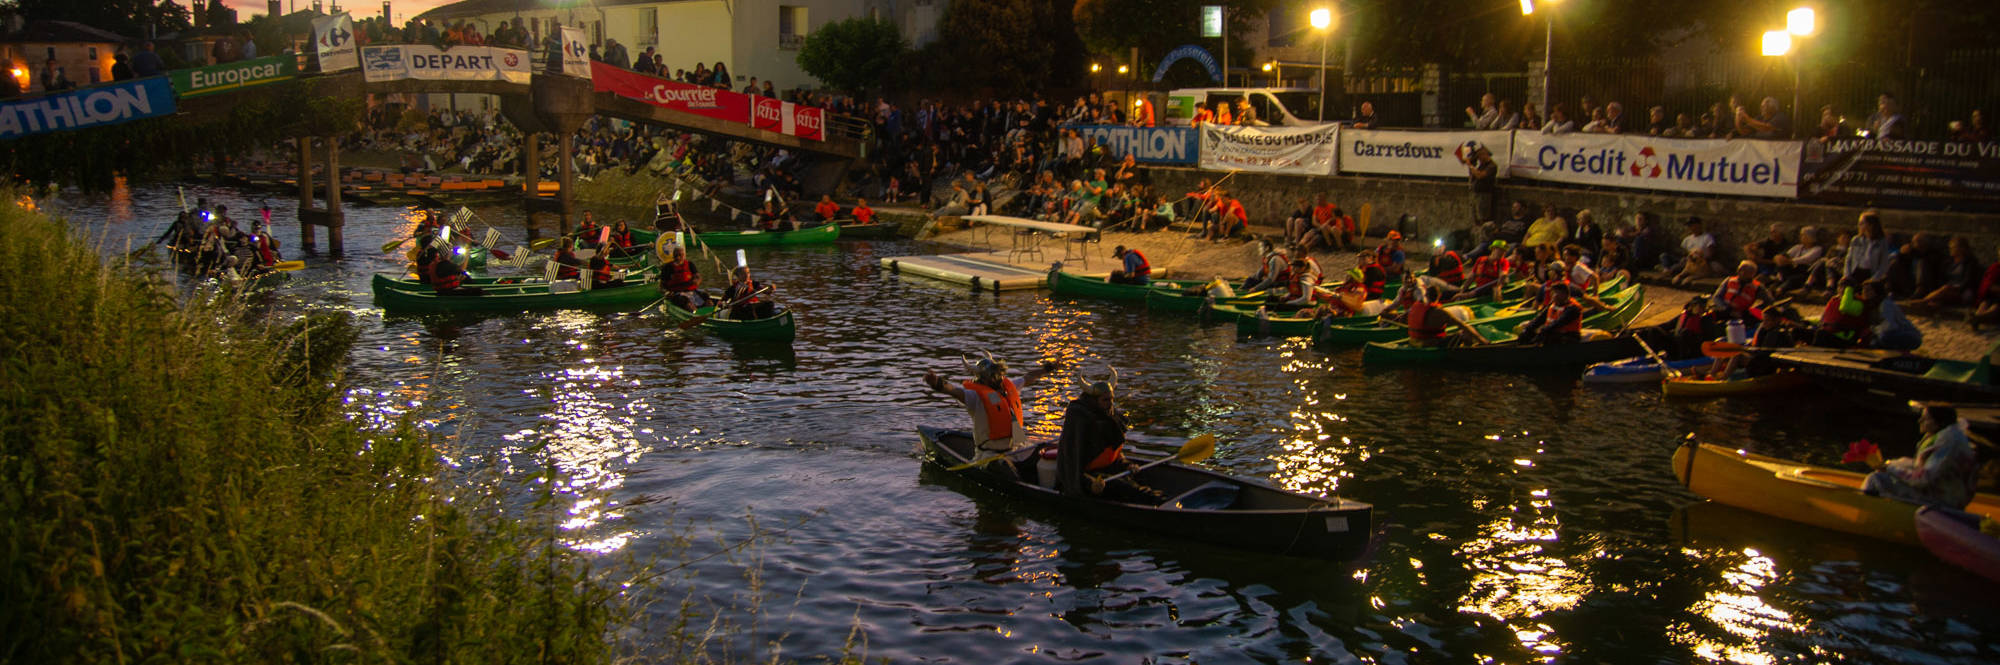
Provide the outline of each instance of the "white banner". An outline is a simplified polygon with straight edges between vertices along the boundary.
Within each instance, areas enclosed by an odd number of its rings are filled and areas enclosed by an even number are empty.
[[[1338,124],[1328,123],[1312,126],[1267,127],[1218,125],[1211,123],[1201,125],[1200,152],[1200,167],[1204,169],[1316,175],[1331,175],[1335,166],[1339,129]]]
[[[1538,132],[1517,131],[1509,170],[1514,177],[1571,183],[1641,189],[1787,198],[1797,198],[1802,148],[1797,141],[1668,139],[1643,136],[1594,134],[1545,135]]]
[[[315,18],[312,23],[321,73],[329,73],[359,68],[356,43],[354,39],[352,20],[347,13]]]
[[[361,51],[365,82],[380,82],[406,79],[479,81],[483,80],[528,83],[531,77],[528,53],[522,50],[477,46],[459,46],[444,50],[425,45],[386,45],[364,47]]]
[[[579,27],[562,27],[561,32],[563,43],[563,73],[567,75],[587,79],[592,77],[587,45],[585,39],[585,31]]]
[[[1341,172],[1465,178],[1468,170],[1463,161],[1469,155],[1468,144],[1474,142],[1490,151],[1496,164],[1509,164],[1512,131],[1429,131],[1381,130],[1344,128],[1339,135],[1339,168]],[[1499,175],[1506,177],[1504,168]]]

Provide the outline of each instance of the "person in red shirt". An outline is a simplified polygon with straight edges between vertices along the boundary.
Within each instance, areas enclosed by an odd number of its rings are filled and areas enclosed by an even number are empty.
[[[857,199],[855,206],[850,212],[851,216],[856,220],[856,224],[861,225],[873,224],[873,218],[876,212],[870,207],[865,199]]]
[[[840,210],[840,206],[832,200],[831,195],[823,195],[822,199],[815,205],[814,211],[818,216],[821,221],[832,221],[838,214]]]
[[[1219,241],[1229,238],[1239,231],[1247,229],[1247,212],[1241,202],[1230,194],[1228,190],[1216,190],[1212,207],[1215,217],[1204,229],[1203,238],[1212,241]]]

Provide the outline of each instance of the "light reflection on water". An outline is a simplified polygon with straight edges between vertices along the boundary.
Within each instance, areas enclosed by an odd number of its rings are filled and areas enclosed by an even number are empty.
[[[364,332],[352,359],[350,411],[375,427],[415,414],[453,464],[525,482],[554,468],[563,539],[577,549],[642,557],[678,551],[679,524],[696,524],[695,557],[751,535],[744,514],[790,529],[758,547],[768,606],[786,621],[730,638],[741,652],[784,636],[786,654],[836,654],[855,621],[866,630],[871,654],[898,661],[1311,662],[1992,662],[2000,658],[1991,584],[1938,565],[1924,553],[1713,509],[1675,486],[1666,463],[1674,442],[1689,430],[1721,444],[1830,463],[1839,452],[1826,441],[1910,441],[1912,424],[1863,414],[1737,400],[1666,405],[1654,391],[1582,389],[1572,377],[1362,370],[1357,351],[1319,352],[1300,341],[1240,341],[1224,326],[1148,314],[1140,307],[1012,293],[998,297],[877,274],[874,259],[922,249],[908,242],[751,252],[752,262],[800,315],[800,340],[793,350],[737,345],[669,329],[657,316],[586,312],[453,318],[382,316],[369,304],[368,274],[398,268],[402,257],[375,250],[414,223],[409,209],[349,209],[349,255],[337,264],[318,257],[267,300],[281,315],[315,308],[356,312]],[[962,377],[959,355],[984,350],[1009,361],[1018,374],[1047,359],[1062,368],[1026,397],[1033,434],[1054,437],[1068,396],[1115,364],[1140,447],[1160,453],[1203,431],[1221,439],[1212,466],[1297,489],[1376,502],[1381,549],[1357,568],[1267,557],[1133,533],[1006,504],[915,461],[913,425],[963,423],[963,409],[927,394],[915,378],[928,368]],[[68,203],[111,224],[86,228],[111,238],[159,233],[173,190],[138,188]],[[720,556],[693,566],[686,590],[703,597],[737,596],[748,557]],[[193,195],[254,209],[257,198],[198,186]],[[517,211],[480,209],[485,220],[519,220]],[[681,596],[667,592],[659,622]]]

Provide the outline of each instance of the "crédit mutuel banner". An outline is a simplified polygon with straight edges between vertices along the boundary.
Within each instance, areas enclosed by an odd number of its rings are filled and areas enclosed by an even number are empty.
[[[1523,131],[1515,134],[1510,171],[1513,177],[1569,183],[1639,189],[1785,198],[1797,198],[1802,148],[1798,141],[1668,139],[1643,136],[1592,134],[1549,135]]]
[[[722,120],[748,124],[751,120],[751,100],[749,95],[708,87],[651,77],[593,61],[592,70],[593,90],[597,92],[609,92],[657,106]]]
[[[1472,140],[1490,150],[1496,164],[1509,164],[1512,131],[1424,131],[1356,129],[1350,127],[1342,129],[1339,135],[1339,171],[1346,173],[1383,174],[1463,178],[1468,175],[1463,148]],[[1499,176],[1506,177],[1503,169]]]
[[[362,47],[361,54],[365,82],[379,82],[410,79],[425,80],[500,81],[526,84],[531,78],[528,51],[484,46],[456,46],[449,49],[441,49],[426,45],[383,45]]]
[[[169,72],[169,76],[178,96],[188,98],[291,79],[297,75],[296,58],[290,55],[281,55]]]
[[[1301,126],[1234,126],[1209,123],[1201,126],[1200,167],[1204,169],[1312,175],[1331,175],[1335,166],[1339,129],[1335,123]]]
[[[92,86],[87,88],[0,103],[0,140],[56,131],[106,126],[138,119],[174,114],[176,107],[173,90],[165,76],[147,78]]]

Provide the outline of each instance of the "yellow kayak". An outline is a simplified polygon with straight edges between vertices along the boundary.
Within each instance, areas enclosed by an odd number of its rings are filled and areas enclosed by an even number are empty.
[[[1915,527],[1916,505],[1861,493],[1865,474],[1809,465],[1691,441],[1675,450],[1672,469],[1681,483],[1695,493],[1724,504],[1816,526],[1921,547]],[[2000,519],[2000,496],[1980,493],[1965,511]]]
[[[1800,387],[1810,382],[1804,375],[1794,371],[1781,371],[1770,375],[1722,380],[1712,380],[1678,377],[1663,380],[1664,395],[1671,397],[1709,397],[1776,392]]]

